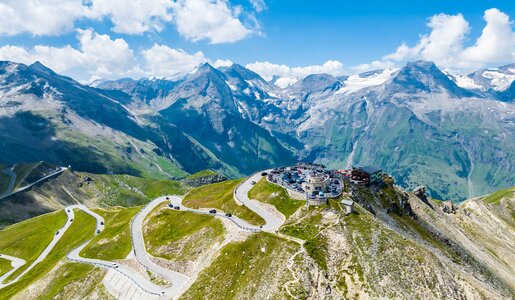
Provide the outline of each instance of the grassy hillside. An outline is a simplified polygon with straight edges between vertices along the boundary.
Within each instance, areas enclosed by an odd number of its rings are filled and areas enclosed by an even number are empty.
[[[190,175],[184,178],[184,179],[189,180],[193,180],[198,179],[204,177],[209,177],[218,174],[218,173],[209,169],[201,171]]]
[[[182,297],[184,299],[277,299],[285,297],[282,285],[285,281],[292,279],[290,272],[285,267],[288,260],[298,248],[298,244],[280,238],[267,233],[260,233],[250,236],[245,242],[234,242],[227,245],[221,250],[220,254],[208,268],[201,272],[198,278]]]
[[[81,211],[76,210],[74,222],[55,246],[53,251],[40,263],[36,265],[33,269],[24,276],[17,282],[3,289],[0,295],[0,299],[8,299],[28,287],[37,280],[45,276],[61,259],[65,257],[67,253],[88,239],[92,237],[95,229],[95,222],[92,217]],[[10,231],[6,229],[1,232]]]
[[[6,273],[12,269],[11,262],[11,261],[6,259],[0,258],[0,276]]]
[[[489,195],[482,197],[482,200],[487,203],[494,204],[495,204],[499,203],[502,199],[509,198],[514,198],[515,196],[515,187],[511,187],[513,188],[504,189],[504,190],[497,191]]]
[[[100,259],[109,261],[119,259],[124,259],[129,253],[132,247],[130,233],[130,221],[141,208],[142,207],[122,208],[117,207],[108,210],[96,209],[95,212],[104,217],[105,223],[105,229],[90,242],[87,247],[84,248],[80,255],[84,257]]]
[[[0,231],[0,253],[6,254],[24,259],[27,263],[10,276],[12,279],[19,274],[35,260],[53,238],[55,234],[65,223],[67,219],[64,211],[61,210],[56,212],[47,214],[6,227]]]
[[[248,195],[250,199],[254,199],[266,203],[268,203],[274,206],[287,218],[295,212],[301,206],[305,205],[304,201],[295,200],[289,197],[286,191],[282,188],[276,185],[270,183],[266,181],[266,178],[262,178],[260,181],[255,184],[249,192]]]
[[[150,254],[170,260],[179,261],[195,260],[199,253],[206,251],[214,244],[223,240],[225,230],[220,220],[208,215],[202,215],[190,212],[168,209],[166,205],[163,205],[146,218],[144,232],[146,246]]]
[[[231,213],[245,220],[249,223],[255,225],[264,225],[265,223],[261,217],[242,205],[238,205],[233,198],[233,191],[242,180],[231,180],[207,185],[191,190],[186,196],[183,201],[184,205],[191,208],[214,208],[222,210],[222,211]]]
[[[181,183],[177,181],[143,178],[126,175],[101,175],[77,172],[67,170],[58,176],[47,180],[33,187],[29,190],[19,193],[2,200],[0,204],[0,224],[10,224],[59,209],[71,204],[82,203],[90,207],[103,207],[118,206],[129,207],[142,205],[159,196],[167,194],[183,194],[185,190]]]

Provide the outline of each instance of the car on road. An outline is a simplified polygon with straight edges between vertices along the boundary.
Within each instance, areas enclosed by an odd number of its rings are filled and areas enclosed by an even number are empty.
[[[97,234],[101,232],[100,231],[98,228],[96,232]]]
[[[176,210],[180,210],[180,207],[179,206],[175,206],[174,209]]]
[[[267,172],[263,172],[262,171],[261,176],[266,176],[269,174]]]
[[[216,214],[217,211],[215,209],[211,209],[209,212],[209,213],[214,214]]]
[[[70,222],[73,222],[73,219],[70,219]]]
[[[169,197],[166,197],[166,200],[169,200]]]
[[[173,204],[169,203],[168,206],[170,208],[174,208]]]
[[[57,231],[56,234],[57,236],[59,233],[59,231]]]
[[[251,181],[251,185],[255,185],[256,183],[256,181]]]
[[[232,217],[232,214],[230,213],[226,213],[225,216],[228,217]]]
[[[114,268],[118,268],[118,264],[116,263],[114,263],[112,264]]]
[[[102,221],[101,220],[100,225],[104,225],[104,222]]]

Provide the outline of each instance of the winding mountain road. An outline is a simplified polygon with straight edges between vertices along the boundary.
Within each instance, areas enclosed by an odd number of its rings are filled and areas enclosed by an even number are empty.
[[[161,197],[155,199],[145,206],[134,218],[130,226],[134,251],[136,259],[146,268],[152,272],[164,278],[171,283],[171,286],[166,288],[162,288],[164,296],[168,298],[174,298],[179,295],[182,288],[190,278],[183,274],[169,270],[158,265],[151,260],[146,248],[143,235],[143,230],[142,230],[144,221],[148,214],[154,210],[157,206],[166,201],[168,201],[165,197]]]
[[[251,176],[238,186],[234,193],[237,200],[263,218],[267,222],[263,227],[254,226],[235,216],[227,216],[224,212],[210,213],[205,210],[187,208],[182,203],[182,198],[177,196],[165,196],[157,198],[146,205],[133,219],[130,226],[134,256],[138,262],[148,270],[167,280],[171,285],[167,287],[158,286],[141,274],[128,267],[109,261],[80,257],[80,253],[93,239],[87,241],[67,254],[67,258],[72,261],[90,264],[101,268],[114,270],[128,278],[149,296],[161,298],[174,299],[181,295],[190,278],[183,274],[164,268],[153,262],[146,248],[143,233],[143,226],[145,219],[156,207],[165,202],[169,202],[169,209],[179,208],[180,211],[187,211],[202,214],[212,215],[213,217],[224,218],[233,222],[241,231],[255,232],[264,231],[276,232],[284,221],[280,218],[252,202],[248,197],[248,193],[252,186],[253,181],[259,181],[262,176],[258,173]],[[11,260],[12,270],[0,277],[0,289],[16,282],[31,270],[40,262],[45,259],[72,224],[74,216],[74,209],[82,210],[96,219],[96,227],[94,235],[99,234],[104,228],[104,218],[82,205],[74,205],[64,208],[67,215],[67,222],[56,234],[48,245],[31,265],[15,278],[4,285],[3,281],[27,262],[22,259],[0,253],[0,257]],[[32,185],[67,169],[62,169],[39,180]]]
[[[20,258],[15,257],[3,254],[0,254],[0,258],[5,259],[11,261],[11,265],[13,268],[1,276],[0,277],[0,285],[1,287],[1,283],[13,273],[22,266],[26,264],[26,261]]]
[[[28,267],[14,279],[6,283],[3,282],[8,276],[2,276],[0,284],[0,289],[7,286],[11,285],[15,283],[22,277],[33,269],[36,265],[44,260],[53,249],[68,229],[72,224],[74,216],[74,212],[73,209],[78,209],[82,210],[91,215],[97,218],[97,225],[96,232],[99,230],[103,230],[103,225],[100,224],[104,220],[99,221],[98,217],[102,218],[83,205],[73,205],[65,208],[65,211],[67,215],[67,220],[63,227],[57,231],[52,240],[42,252],[37,259],[33,261],[29,267]],[[17,269],[11,270],[11,274],[25,264],[18,264]],[[1,255],[4,256],[4,254]]]
[[[252,202],[248,197],[248,193],[253,186],[252,182],[258,182],[263,176],[261,175],[262,171],[253,175],[248,178],[236,188],[235,192],[235,196],[237,200],[264,219],[266,223],[262,228],[263,231],[272,232],[277,232],[278,228],[283,224],[284,220],[270,212]],[[266,170],[262,172],[268,172],[271,170]]]

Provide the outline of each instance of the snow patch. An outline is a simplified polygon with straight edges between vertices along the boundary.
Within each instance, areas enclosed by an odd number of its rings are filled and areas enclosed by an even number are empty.
[[[355,92],[364,88],[374,86],[380,85],[386,82],[397,69],[386,69],[381,72],[379,72],[369,76],[363,77],[359,74],[349,76],[344,82],[344,87],[338,90],[335,94],[346,93],[344,94]]]

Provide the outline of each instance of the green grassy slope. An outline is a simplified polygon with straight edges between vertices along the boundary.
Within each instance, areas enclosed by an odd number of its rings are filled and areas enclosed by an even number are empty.
[[[163,205],[147,217],[144,232],[146,246],[150,254],[170,260],[193,260],[203,250],[210,248],[215,242],[222,242],[225,230],[220,220],[208,215],[202,215],[190,212],[172,210]]]
[[[67,253],[88,239],[92,237],[95,229],[95,222],[92,217],[81,211],[76,210],[74,222],[55,246],[46,259],[37,265],[17,282],[3,289],[0,295],[0,299],[8,299],[21,291],[32,283],[41,278],[51,270],[61,259],[65,257]]]
[[[47,180],[33,187],[29,190],[19,193],[2,200],[0,204],[0,224],[10,224],[56,210],[68,205],[80,202],[89,207],[103,207],[118,206],[129,207],[143,205],[155,198],[167,194],[182,194],[186,191],[181,183],[177,181],[136,177],[127,175],[99,175],[68,170],[57,176]]]
[[[0,258],[0,276],[6,273],[12,269],[11,262],[11,261],[6,259]]]
[[[488,195],[482,198],[483,201],[487,203],[494,204],[499,203],[502,199],[506,198],[515,197],[515,187],[514,187],[506,189],[502,190],[501,190]]]
[[[255,184],[249,192],[248,195],[250,199],[254,199],[266,203],[268,203],[274,206],[287,218],[295,212],[300,207],[306,203],[303,201],[295,200],[289,197],[286,191],[282,188],[266,181],[266,178],[262,178],[260,181]]]
[[[242,205],[241,206],[236,203],[233,197],[233,192],[236,187],[242,180],[231,180],[203,186],[190,191],[183,200],[184,205],[191,208],[214,208],[222,210],[222,211],[231,213],[245,220],[249,223],[255,225],[264,225],[265,223],[261,217]]]
[[[96,209],[95,212],[101,215],[105,220],[105,229],[90,242],[87,247],[84,248],[80,255],[84,257],[100,259],[109,261],[119,259],[124,259],[129,253],[132,247],[130,233],[130,222],[133,217],[142,207],[133,207],[128,209],[118,208],[107,210]]]
[[[203,170],[185,177],[186,180],[192,180],[200,178],[205,177],[213,176],[217,174],[218,173],[209,169],[205,170]]]
[[[66,213],[61,209],[60,211],[43,215],[32,219],[9,226],[0,231],[0,252],[9,255],[25,259],[27,263],[10,276],[14,278],[33,262],[50,242],[58,229],[62,227],[66,221]]]
[[[267,233],[260,233],[250,236],[245,242],[234,242],[227,245],[222,249],[220,254],[210,266],[201,272],[197,280],[183,295],[181,299],[255,299],[258,294],[262,298],[277,299],[286,297],[283,293],[278,292],[282,283],[291,279],[288,270],[284,267],[289,257],[298,249],[299,245]]]

